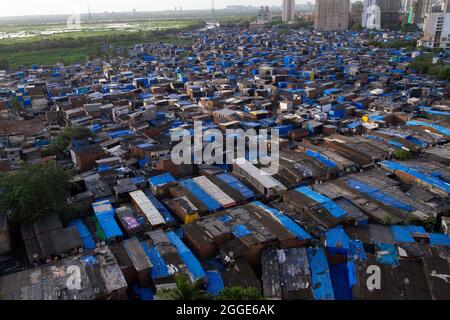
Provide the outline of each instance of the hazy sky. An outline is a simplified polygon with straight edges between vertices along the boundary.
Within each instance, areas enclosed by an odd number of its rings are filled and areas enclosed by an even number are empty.
[[[78,12],[87,13],[88,0],[17,0],[13,1],[5,0],[0,0],[0,16],[42,15],[43,14],[68,14]],[[123,11],[130,11],[134,8],[139,11],[144,11],[173,10],[175,6],[181,7],[186,10],[191,9],[207,9],[211,7],[211,0],[89,0],[91,11],[96,12],[112,11],[116,12]],[[282,0],[215,0],[216,4],[216,8],[223,8],[229,5],[233,5],[237,4],[242,5],[281,5]],[[297,0],[296,3],[301,3],[314,2],[314,0]]]

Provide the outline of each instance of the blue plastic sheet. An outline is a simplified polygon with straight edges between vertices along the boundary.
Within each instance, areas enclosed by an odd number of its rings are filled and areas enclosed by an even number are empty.
[[[331,280],[334,294],[336,300],[352,300],[352,291],[349,277],[349,273],[347,263],[340,263],[336,264],[329,264],[330,276]]]
[[[327,259],[324,252],[322,248],[308,248],[307,251],[311,273],[312,285],[313,296],[315,300],[335,300],[334,292],[331,280],[330,275]]]
[[[89,250],[89,249],[93,249],[97,246],[93,238],[86,225],[79,219],[69,222],[69,226],[75,226],[77,229],[83,242],[83,248]]]
[[[323,206],[330,214],[337,218],[341,217],[346,215],[347,213],[345,210],[335,203],[330,199],[314,191],[309,187],[300,187],[296,189],[294,189],[298,192],[303,194],[309,198],[317,202]]]
[[[434,246],[450,246],[450,238],[448,235],[444,234],[430,233],[430,244]]]
[[[406,166],[397,162],[391,161],[384,161],[379,164],[391,170],[404,172],[411,175],[418,179],[436,187],[440,189],[450,195],[450,184],[440,179],[431,175],[426,174],[420,171]]]
[[[232,232],[235,236],[239,238],[244,237],[251,234],[251,231],[247,229],[247,228],[245,225],[241,224],[240,225],[236,225],[232,226]]]
[[[326,246],[331,255],[339,254],[343,254],[347,255],[350,248],[350,240],[342,226],[338,226],[338,227],[330,229],[326,232]]]
[[[350,187],[363,193],[378,201],[379,201],[386,205],[399,209],[409,212],[415,211],[415,208],[410,205],[400,201],[400,200],[394,198],[383,192],[377,188],[362,182],[356,179],[346,179],[345,181]]]
[[[332,168],[336,168],[337,166],[337,164],[321,154],[319,153],[321,152],[315,152],[311,150],[307,150],[306,153],[307,155],[312,157],[314,158],[325,165],[326,166]]]
[[[232,188],[236,190],[243,195],[246,199],[253,198],[255,195],[253,191],[249,188],[246,186],[235,177],[230,174],[226,173],[222,173],[222,174],[217,175],[218,178],[226,183]]]
[[[153,279],[165,278],[166,277],[170,276],[170,274],[168,268],[157,247],[155,246],[150,246],[145,242],[141,242],[141,246],[147,255],[153,266],[152,268],[151,275]]]
[[[214,296],[218,296],[224,288],[224,283],[221,274],[217,271],[207,271],[206,274],[208,280],[207,287],[207,292],[213,295]]]
[[[221,209],[221,205],[215,200],[205,192],[191,179],[187,179],[185,180],[181,180],[180,183],[184,188],[188,190],[196,197],[207,206],[210,211],[213,211]]]
[[[281,212],[274,208],[269,207],[265,205],[258,201],[257,200],[254,204],[264,209],[273,213],[275,217],[279,220],[282,225],[292,233],[297,236],[298,239],[303,240],[308,240],[313,238],[299,225],[287,216],[281,213]]]
[[[399,265],[398,257],[397,252],[397,248],[396,246],[391,244],[386,244],[378,243],[376,244],[377,248],[377,261],[382,264],[395,265]]]
[[[169,231],[165,233],[173,245],[177,248],[179,255],[183,261],[186,265],[194,281],[200,279],[206,278],[206,274],[202,267],[200,263],[194,255],[174,232]]]

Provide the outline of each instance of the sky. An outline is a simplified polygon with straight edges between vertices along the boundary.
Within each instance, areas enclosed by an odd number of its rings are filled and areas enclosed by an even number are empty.
[[[32,15],[61,14],[86,13],[89,3],[92,12],[112,12],[132,11],[134,8],[139,11],[149,11],[172,10],[176,7],[181,7],[185,10],[194,9],[207,9],[211,8],[211,0],[18,0],[14,1],[0,0],[0,16],[15,16]],[[264,5],[281,5],[282,0],[215,0],[217,9],[224,8],[229,5],[251,5],[255,6]],[[297,0],[296,3],[301,3],[314,2],[314,0]]]

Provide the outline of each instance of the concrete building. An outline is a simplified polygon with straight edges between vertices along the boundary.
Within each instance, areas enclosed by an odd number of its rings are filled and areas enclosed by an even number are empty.
[[[283,22],[287,22],[294,21],[295,19],[295,13],[296,9],[295,4],[295,0],[283,0],[282,11],[282,20]]]
[[[440,13],[430,13],[425,16],[424,27],[424,34],[422,38],[419,42],[420,46],[431,48],[439,48],[446,49],[450,48],[450,13],[438,12]]]
[[[424,26],[425,17],[427,13],[431,13],[432,11],[432,7],[435,2],[435,0],[415,0],[413,4],[413,23],[417,26],[422,29]]]
[[[358,23],[359,24],[361,23],[361,19],[363,12],[364,6],[362,1],[356,1],[358,2],[351,3],[350,20],[350,26],[353,27]]]
[[[348,29],[350,12],[350,0],[317,0],[315,10],[315,29],[323,31],[333,31],[346,30]]]

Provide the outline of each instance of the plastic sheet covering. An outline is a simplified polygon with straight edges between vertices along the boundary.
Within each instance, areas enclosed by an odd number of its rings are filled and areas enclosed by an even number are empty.
[[[307,155],[312,157],[314,158],[326,166],[332,168],[336,168],[337,166],[337,164],[329,159],[318,152],[310,151],[312,150],[307,150],[306,153]]]
[[[143,249],[147,255],[153,266],[152,268],[151,275],[153,279],[165,278],[166,277],[170,276],[169,270],[157,247],[155,246],[150,246],[145,242],[141,242],[141,245]]]
[[[329,251],[332,255],[337,254],[343,254],[347,255],[350,248],[350,240],[342,226],[338,226],[338,227],[330,229],[326,232],[326,239],[325,244]]]
[[[449,136],[450,136],[450,129],[434,124],[426,122],[418,121],[414,120],[412,121],[407,121],[406,124],[408,126],[424,126],[432,128],[444,135]]]
[[[347,212],[327,197],[320,194],[314,191],[309,187],[300,187],[296,189],[294,189],[298,192],[303,194],[313,200],[319,203],[332,215],[337,218],[341,217],[347,214]]]
[[[335,300],[335,298],[330,276],[328,264],[324,251],[320,248],[308,248],[307,250],[310,268],[311,272],[312,284],[313,296],[315,300]]]
[[[448,235],[444,234],[430,233],[430,244],[433,246],[445,246],[450,247],[450,238]]]
[[[384,161],[379,164],[391,170],[400,171],[411,175],[418,179],[442,190],[450,195],[450,184],[434,176],[426,174],[418,170],[410,168],[397,162],[391,161]]]
[[[329,264],[330,276],[331,280],[334,294],[336,300],[352,300],[352,291],[350,283],[347,263],[340,263],[336,264]]]
[[[232,232],[235,236],[239,238],[244,237],[251,234],[251,231],[247,229],[247,228],[245,225],[241,224],[240,225],[236,225],[232,226]]]
[[[378,243],[376,244],[377,250],[377,262],[381,263],[382,264],[395,265],[399,265],[398,257],[397,252],[397,248],[396,246],[391,244],[386,244]]]
[[[83,245],[84,249],[88,249],[87,250],[96,248],[96,244],[93,238],[86,225],[79,219],[69,222],[69,226],[75,226],[77,229],[83,242]]]
[[[194,255],[174,232],[170,231],[165,233],[173,245],[177,248],[179,255],[188,268],[193,280],[195,281],[199,279],[203,279],[206,278],[206,274],[197,258]]]
[[[379,201],[386,205],[399,209],[409,212],[415,211],[416,209],[408,204],[404,203],[399,200],[392,197],[378,189],[372,186],[362,182],[356,179],[346,179],[345,181],[350,187],[363,193],[378,201]]]
[[[217,177],[226,183],[232,188],[236,190],[242,194],[246,199],[251,198],[255,196],[254,192],[249,188],[246,186],[235,177],[227,173],[225,173],[217,175]]]
[[[207,292],[213,295],[214,296],[218,296],[224,288],[224,283],[221,274],[217,271],[207,271],[206,274],[208,280],[207,287]]]
[[[277,209],[269,207],[265,205],[258,201],[257,201],[253,203],[267,211],[271,212],[278,220],[282,225],[292,233],[297,236],[297,238],[301,240],[305,240],[312,239],[312,237],[299,225],[287,216],[283,214],[279,211]]]
[[[189,191],[203,203],[204,203],[207,208],[211,211],[219,210],[222,206],[205,192],[191,179],[187,179],[185,180],[181,180],[180,183],[183,187]]]

